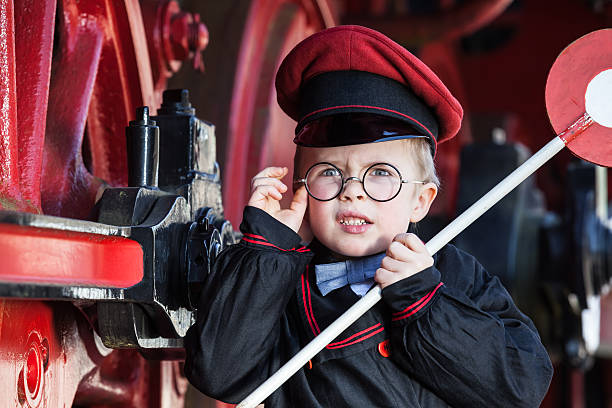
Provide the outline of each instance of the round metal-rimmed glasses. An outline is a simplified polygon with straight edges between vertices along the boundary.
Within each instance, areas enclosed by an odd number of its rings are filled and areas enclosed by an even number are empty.
[[[330,201],[337,197],[343,190],[348,181],[356,181],[361,183],[364,191],[368,197],[376,201],[383,202],[391,200],[398,195],[404,183],[417,184],[425,184],[425,181],[404,180],[396,167],[388,163],[377,163],[370,166],[365,170],[361,179],[357,177],[350,177],[344,178],[341,170],[336,166],[327,162],[321,162],[313,165],[308,169],[304,178],[295,180],[295,183],[304,183],[309,195],[319,201]]]

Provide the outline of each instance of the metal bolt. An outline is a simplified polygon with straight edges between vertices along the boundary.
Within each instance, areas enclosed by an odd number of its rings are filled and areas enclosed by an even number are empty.
[[[207,46],[209,41],[209,33],[206,26],[200,22],[200,18],[199,14],[193,14],[185,12],[180,12],[171,17],[170,30],[170,43],[173,60],[181,61],[187,59],[193,52],[193,64],[195,69],[203,71],[203,65],[201,53]]]

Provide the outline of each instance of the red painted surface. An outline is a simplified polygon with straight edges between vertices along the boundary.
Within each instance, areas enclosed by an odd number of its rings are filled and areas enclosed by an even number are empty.
[[[42,187],[42,206],[45,213],[76,218],[87,218],[97,196],[105,184],[119,186],[127,184],[127,161],[125,145],[125,125],[134,118],[136,107],[146,105],[155,110],[159,105],[168,74],[167,65],[171,63],[175,70],[181,65],[177,59],[198,55],[208,41],[205,27],[191,14],[181,12],[175,3],[149,1],[144,3],[147,9],[157,10],[174,3],[173,12],[180,17],[161,21],[146,21],[151,24],[157,24],[158,31],[146,31],[139,3],[135,0],[120,2],[87,2],[72,0],[63,0],[58,6],[57,48],[53,60],[49,88],[49,105],[47,114]],[[161,59],[158,49],[149,57],[146,34],[153,35],[159,32],[169,36],[169,45],[174,53]],[[186,53],[178,56],[178,43],[182,43],[188,38]],[[84,142],[88,155],[86,164],[82,154]],[[185,29],[174,36],[170,36],[177,27]],[[24,94],[33,98],[35,94],[24,88]],[[157,73],[154,83],[153,72]]]
[[[0,208],[11,209],[23,209],[19,184],[18,163],[17,124],[15,61],[14,24],[13,4],[11,0],[0,0],[0,101],[3,101],[0,105],[0,181]]]
[[[198,14],[183,12],[176,1],[144,0],[140,2],[142,10],[144,24],[151,63],[151,67],[156,101],[161,101],[161,93],[166,87],[167,80],[180,69],[183,61],[189,58],[193,59],[194,68],[203,71],[204,67],[201,57],[201,53],[208,44],[209,37],[207,27],[201,22]]]
[[[3,263],[0,273],[0,281],[39,284],[56,284],[76,286],[128,287],[141,281],[143,276],[143,253],[139,244],[127,238],[23,226],[8,224],[0,224],[0,257]]]
[[[183,406],[183,397],[188,383],[180,371],[180,364],[175,361],[147,361],[134,350],[122,350],[114,351],[101,346],[94,337],[89,319],[83,311],[66,302],[43,302],[0,299],[0,373],[1,407],[69,407],[74,406],[104,408],[175,408]]]
[[[601,310],[600,333],[600,339],[601,343],[609,353],[612,352],[612,318],[609,317],[612,316],[612,293],[608,292],[606,295],[602,296],[600,300]],[[612,369],[609,374],[612,378]]]
[[[58,28],[54,27],[56,2],[21,1],[0,1],[0,134],[0,209],[42,212],[86,219],[102,183],[87,170],[81,151],[92,151],[91,170],[113,184],[121,184],[125,165],[124,128],[136,105],[154,102],[150,69],[138,1],[106,2],[62,1],[58,7]],[[94,343],[91,326],[71,304],[60,302],[49,303],[0,300],[0,388],[3,392],[1,406],[39,406],[60,407],[74,404],[121,407],[181,407],[186,387],[178,362],[149,362],[133,351],[116,351],[105,357]],[[142,279],[142,251],[138,244],[127,239],[0,224],[0,280],[9,282],[116,287],[127,287]],[[86,132],[89,140],[83,149],[83,136]],[[52,64],[54,32],[56,47]]]
[[[593,32],[578,39],[564,49],[551,67],[546,86],[546,108],[553,128],[558,133],[569,127],[575,120],[582,117],[585,111],[585,95],[587,87],[592,78],[604,70],[612,67],[612,28]],[[608,128],[594,122],[581,136],[567,141],[567,147],[576,155],[581,158],[598,164],[602,166],[612,167],[612,131]]]
[[[144,104],[156,105],[152,76],[140,6],[137,0],[110,2],[64,0],[39,2],[28,0],[0,1],[0,111],[0,209],[42,212],[74,218],[87,218],[103,183],[126,184],[124,128],[137,106]],[[59,407],[71,405],[105,407],[181,407],[187,383],[177,362],[147,362],[137,352],[104,350],[93,340],[92,325],[95,321],[95,307],[88,319],[68,302],[35,302],[0,300],[0,383],[2,406],[38,406]],[[142,280],[142,250],[138,244],[124,238],[56,231],[0,224],[0,280],[9,282],[116,287],[130,286]]]
[[[43,211],[48,214],[68,216],[74,218],[86,218],[95,200],[101,181],[94,178],[85,167],[82,158],[82,143],[89,103],[95,80],[102,47],[103,34],[97,21],[80,12],[78,3],[71,0],[65,0],[58,4],[58,28],[59,36],[56,55],[53,60],[49,93],[41,191]]]
[[[17,121],[19,156],[19,171],[20,187],[23,199],[40,211],[41,205],[40,188],[49,88],[53,42],[56,2],[43,2],[32,0],[16,0],[14,5],[15,19],[15,58],[18,69],[16,73],[17,97]]]
[[[127,173],[124,128],[133,115],[137,106],[151,103],[153,92],[148,58],[138,3],[131,1],[115,3],[84,2],[65,0],[59,6],[58,48],[52,67],[42,189],[43,209],[45,213],[80,218],[87,218],[102,182],[96,176],[113,185],[126,185]],[[93,176],[85,167],[82,156],[83,136],[86,129]]]
[[[81,14],[96,21],[96,31],[103,35],[98,60],[99,67],[96,73],[87,115],[87,129],[92,160],[91,164],[93,174],[114,186],[127,185],[127,157],[125,145],[125,125],[135,117],[135,111],[138,106],[147,105],[151,108],[157,107],[159,103],[155,99],[144,28],[139,3],[135,0],[127,0],[123,2],[78,2]]]
[[[136,350],[118,350],[99,360],[94,368],[83,376],[74,399],[74,406],[106,408],[178,408],[183,406],[183,397],[187,387],[187,380],[182,374],[179,361],[146,361]]]
[[[42,302],[0,300],[0,374],[0,388],[2,392],[2,407],[54,407],[71,406],[73,396],[78,384],[81,369],[73,365],[74,352],[79,350],[79,343],[65,344],[64,341],[72,337],[76,328],[76,321],[71,325],[62,325],[65,330],[63,335],[56,330],[57,318],[51,305]],[[87,359],[80,361],[83,368],[87,367]]]
[[[399,12],[391,16],[384,14],[384,7],[376,12],[376,2],[365,0],[354,5],[352,1],[345,1],[346,5],[351,11],[351,16],[343,21],[344,24],[355,24],[364,25],[382,32],[394,39],[402,42],[405,46],[418,47],[434,42],[443,41],[454,41],[464,35],[470,34],[491,22],[506,10],[513,0],[484,0],[456,1],[450,0],[446,6],[440,5],[442,12],[424,14],[410,13],[410,7],[405,8],[404,13]],[[368,10],[371,6],[375,10]]]
[[[275,100],[274,77],[282,59],[295,44],[309,35],[324,28],[325,22],[321,9],[329,10],[328,2],[304,1],[298,6],[294,2],[283,0],[266,0],[252,3],[242,40],[235,78],[229,124],[223,181],[224,207],[226,217],[236,226],[240,223],[243,208],[248,199],[250,179],[265,166],[286,166],[291,168],[295,148],[292,142],[295,123],[281,111]]]

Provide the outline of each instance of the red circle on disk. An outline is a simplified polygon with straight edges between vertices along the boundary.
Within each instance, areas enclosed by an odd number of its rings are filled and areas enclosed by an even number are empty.
[[[588,34],[578,39],[565,48],[557,58],[550,70],[547,81],[545,95],[547,112],[554,131],[558,134],[564,131],[585,113],[585,95],[587,87],[591,80],[602,71],[612,68],[612,29],[603,29]],[[585,160],[603,166],[612,167],[612,130],[595,122],[580,135],[566,145],[572,153]]]

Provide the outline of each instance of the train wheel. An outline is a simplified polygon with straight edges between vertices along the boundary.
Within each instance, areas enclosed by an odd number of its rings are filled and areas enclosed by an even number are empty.
[[[105,2],[68,0],[38,2],[33,0],[1,0],[0,5],[0,94],[3,102],[0,109],[0,209],[87,219],[99,193],[108,185],[119,186],[128,184],[124,127],[133,118],[136,106],[147,105],[157,108],[168,75],[180,66],[180,59],[196,55],[207,43],[206,29],[193,15],[181,12],[175,1],[163,0]],[[81,304],[0,299],[0,388],[7,393],[1,398],[10,406],[29,407],[53,406],[108,407],[174,407],[182,405],[187,383],[178,361],[147,361],[137,351],[105,349],[95,334]],[[148,42],[154,58],[149,58]],[[144,15],[140,4],[148,8]]]

